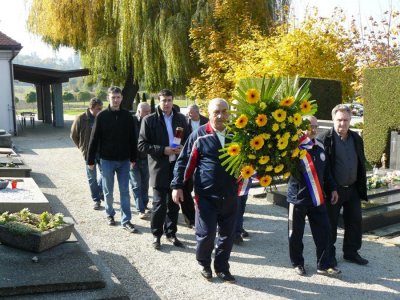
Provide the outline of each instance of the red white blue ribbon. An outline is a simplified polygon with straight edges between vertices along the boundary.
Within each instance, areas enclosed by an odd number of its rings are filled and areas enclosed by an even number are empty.
[[[303,174],[314,206],[319,206],[324,204],[324,198],[322,190],[316,170],[311,156],[307,151],[305,157],[300,161],[304,168],[304,172]],[[313,141],[307,136],[303,135],[299,141],[299,148],[303,150],[311,149],[314,145]]]
[[[238,181],[238,186],[239,184],[238,191],[238,196],[241,196],[248,195],[250,189],[252,185],[253,178],[257,178],[257,172],[255,172],[251,177],[247,179],[243,179],[241,175],[239,176]]]

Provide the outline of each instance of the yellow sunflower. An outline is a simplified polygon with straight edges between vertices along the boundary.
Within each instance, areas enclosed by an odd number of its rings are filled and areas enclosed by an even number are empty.
[[[266,103],[262,102],[259,104],[259,106],[261,110],[265,110],[267,106]]]
[[[257,119],[256,117],[256,121],[255,121],[258,126],[258,127],[262,127],[266,125],[267,123],[267,116],[264,114],[258,114]]]
[[[288,122],[291,123],[293,122],[293,117],[291,116],[288,117]]]
[[[248,158],[252,160],[256,159],[256,155],[252,154],[250,154],[249,153]]]
[[[283,164],[278,164],[280,165],[275,166],[274,171],[275,173],[279,173],[283,170],[284,166]]]
[[[287,107],[292,105],[294,102],[294,97],[292,96],[288,97],[287,97],[281,100],[279,105],[282,106],[287,106]]]
[[[296,141],[297,141],[299,137],[298,136],[296,133],[294,136],[293,134],[293,138],[292,136],[291,141],[295,142]]]
[[[302,123],[302,118],[300,114],[299,113],[295,113],[293,116],[293,122],[296,127],[300,126]]]
[[[250,147],[255,150],[258,150],[262,148],[264,144],[264,139],[260,136],[256,136],[250,140]]]
[[[279,124],[275,123],[272,125],[272,130],[275,132],[279,130],[280,126],[279,128]]]
[[[263,165],[269,162],[270,158],[270,157],[266,155],[267,156],[261,156],[258,162],[259,162],[259,164]]]
[[[243,115],[240,115],[238,119],[237,119],[235,123],[236,127],[240,129],[245,127],[247,125],[248,121],[248,117],[246,115],[242,114]]]
[[[300,107],[301,110],[303,114],[308,114],[306,113],[310,112],[311,108],[312,107],[310,102],[307,100],[305,100],[301,102]]]
[[[279,109],[275,110],[272,114],[272,115],[276,121],[280,123],[281,122],[283,122],[286,118],[286,114],[287,114],[285,110],[281,109]]]
[[[290,172],[285,172],[283,175],[283,179],[287,179],[291,174]]]
[[[241,175],[243,179],[249,179],[254,173],[254,169],[251,165],[248,165],[244,166],[241,170]]]
[[[264,138],[264,140],[266,140],[270,139],[271,135],[266,133],[262,133],[260,136]]]
[[[286,137],[282,137],[280,138],[279,138],[277,143],[277,147],[279,150],[283,150],[286,149],[287,145],[288,147],[288,139]]]
[[[256,89],[248,89],[246,93],[246,101],[251,104],[254,104],[258,102],[260,98],[260,94],[258,90]]]
[[[270,185],[272,181],[272,177],[268,175],[264,175],[266,176],[262,176],[259,180],[259,182],[262,187],[266,187]]]
[[[239,144],[233,144],[228,147],[227,151],[230,156],[236,156],[240,154],[241,148]]]

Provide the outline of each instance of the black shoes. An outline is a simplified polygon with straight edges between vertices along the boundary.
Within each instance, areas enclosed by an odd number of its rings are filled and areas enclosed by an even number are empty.
[[[235,277],[231,275],[232,274],[228,271],[224,271],[226,272],[216,272],[216,274],[219,278],[225,282],[230,283],[235,283],[236,281]]]
[[[126,223],[121,226],[126,230],[131,233],[138,233],[138,231],[134,226],[134,225],[129,222]]]
[[[239,245],[243,244],[244,241],[243,240],[242,236],[238,235],[240,236],[235,237],[234,242],[234,244]]]
[[[249,237],[249,233],[244,229],[242,229],[241,234],[242,238],[246,238]]]
[[[212,272],[211,267],[207,266],[203,267],[203,268],[200,273],[201,273],[201,274],[206,280],[210,281],[212,278]]]
[[[101,208],[101,202],[99,201],[94,201],[93,209],[96,210],[100,210]]]
[[[179,240],[177,237],[173,236],[171,237],[167,237],[167,240],[171,242],[174,246],[184,248],[184,244],[180,241]]]
[[[117,225],[116,224],[113,216],[107,216],[107,221],[108,225],[113,226]]]
[[[294,269],[296,273],[297,274],[299,275],[302,276],[306,275],[306,271],[304,267],[305,266],[299,265],[297,267],[296,265]]]
[[[153,248],[156,250],[160,250],[161,248],[160,237],[154,237],[152,244]]]
[[[368,264],[369,261],[368,260],[363,258],[357,253],[353,255],[344,255],[343,258],[348,261],[354,263],[358,264],[359,265],[364,265]]]

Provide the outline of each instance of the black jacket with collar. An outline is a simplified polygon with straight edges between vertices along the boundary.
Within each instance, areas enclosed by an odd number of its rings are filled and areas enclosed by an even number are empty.
[[[209,119],[206,117],[200,114],[200,125],[199,127],[208,123]],[[188,116],[187,120],[190,132],[190,133],[194,131],[193,130],[191,123],[192,121]]]
[[[92,130],[88,150],[87,165],[93,165],[95,161],[96,153],[98,150],[101,159],[117,161],[128,160],[135,163],[137,155],[137,137],[135,134],[133,118],[129,111],[122,109],[113,112],[108,105],[108,108],[102,111],[97,115]]]
[[[365,164],[366,160],[364,151],[364,147],[362,138],[356,133],[350,130],[349,129],[349,133],[353,139],[358,160],[357,175],[357,180],[355,184],[357,188],[359,195],[362,200],[368,201],[367,192],[367,188],[366,169]],[[334,130],[332,127],[331,129],[319,135],[318,138],[323,142],[325,149],[326,154],[329,156],[330,164],[331,164],[332,176],[334,176],[335,172],[335,163],[336,157],[335,144],[335,140],[333,136]]]
[[[155,112],[147,116],[142,120],[140,129],[138,145],[138,150],[147,154],[150,174],[150,186],[161,188],[169,188],[171,180],[169,156],[165,155],[164,152],[165,147],[169,146],[169,140],[167,128],[165,122],[163,113],[158,106]],[[183,127],[183,137],[181,142],[183,146],[189,134],[189,129],[184,115],[173,109],[172,126],[173,131],[174,133],[177,127]]]

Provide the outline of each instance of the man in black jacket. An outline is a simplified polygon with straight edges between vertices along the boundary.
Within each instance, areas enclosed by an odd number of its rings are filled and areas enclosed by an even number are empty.
[[[331,251],[334,265],[337,265],[335,244],[337,237],[337,230],[338,220],[341,208],[343,207],[344,234],[343,247],[343,258],[347,261],[362,265],[368,264],[368,260],[361,257],[358,252],[361,247],[362,241],[362,226],[361,199],[367,201],[367,196],[365,158],[363,142],[362,138],[356,133],[349,129],[352,114],[349,107],[339,104],[332,109],[332,118],[334,122],[334,127],[318,137],[324,144],[326,153],[329,157],[333,176],[338,186],[339,201],[336,206],[328,204],[328,209],[331,225],[331,236],[332,240]]]
[[[163,89],[158,95],[159,103],[155,113],[150,114],[143,119],[140,130],[138,146],[138,150],[148,154],[148,158],[150,174],[150,184],[153,188],[153,205],[151,219],[151,230],[154,238],[152,244],[155,249],[159,250],[161,248],[160,239],[164,232],[168,240],[174,245],[178,247],[183,247],[182,242],[176,237],[179,206],[172,201],[170,185],[173,175],[173,171],[177,157],[181,151],[189,133],[188,126],[184,115],[176,111],[173,107],[173,95],[171,91],[167,89]],[[177,130],[178,126],[182,130]]]
[[[193,227],[195,223],[195,206],[192,195],[193,187],[193,181],[194,180],[190,179],[186,181],[183,191],[185,200],[181,204],[182,213],[184,217],[185,221],[189,227]],[[200,114],[199,108],[196,104],[188,105],[187,120],[189,128],[189,132],[191,133],[196,130],[201,126],[206,124],[209,120],[208,118]]]
[[[137,138],[135,135],[133,117],[127,110],[120,108],[122,97],[122,92],[120,88],[115,86],[108,89],[108,97],[109,107],[98,114],[93,127],[89,144],[87,162],[89,168],[94,169],[96,152],[99,152],[102,171],[103,189],[105,200],[105,209],[107,216],[107,221],[109,225],[115,225],[113,202],[114,176],[116,172],[120,193],[120,201],[122,218],[121,221],[123,228],[132,233],[138,232],[131,222],[130,198],[129,193],[129,171],[134,165],[136,161],[137,149]]]

